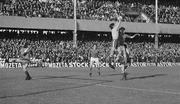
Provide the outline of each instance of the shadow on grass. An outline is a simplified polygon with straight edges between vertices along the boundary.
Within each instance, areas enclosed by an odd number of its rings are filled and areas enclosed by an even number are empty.
[[[91,79],[88,75],[89,78],[76,77],[80,75],[71,75],[69,76],[43,76],[39,78],[34,79],[34,80],[41,79],[59,79],[57,78],[62,79],[72,79],[81,80],[94,81],[98,81],[109,82],[113,82],[110,80],[105,80],[95,79],[91,77]]]
[[[79,75],[69,75],[67,76],[38,76],[38,77],[33,79],[33,80],[42,79],[53,79],[62,78],[66,78],[75,77]]]
[[[119,72],[120,73],[111,74],[107,74],[102,76],[116,76],[123,75],[123,74]]]
[[[39,76],[35,78],[32,76],[34,78],[31,80],[44,79],[50,79],[61,78],[65,78],[79,76],[77,75],[72,75],[68,76]],[[18,76],[14,77],[10,77],[2,78],[0,80],[13,80],[11,79],[15,80],[18,79],[16,78],[22,79],[22,77],[16,77]],[[25,76],[24,77],[25,79]]]
[[[132,77],[127,79],[128,80],[141,79],[151,78],[163,76],[166,76],[168,74],[155,74],[153,75],[149,75],[136,77]]]
[[[52,92],[67,90],[73,89],[86,87],[91,86],[93,86],[97,84],[100,84],[112,82],[113,81],[107,80],[102,80],[94,79],[90,79],[86,78],[88,79],[84,78],[74,78],[72,77],[77,75],[74,75],[70,76],[64,76],[60,77],[56,76],[48,76],[41,78],[38,79],[51,79],[58,78],[73,79],[88,80],[92,80],[97,82],[88,83],[84,83],[77,85],[71,85],[73,86],[63,88],[55,89],[46,90],[33,92],[23,94],[15,95],[4,96],[0,96],[0,99],[12,98],[19,97],[23,97],[35,95],[47,93]],[[35,78],[34,80],[36,80]]]

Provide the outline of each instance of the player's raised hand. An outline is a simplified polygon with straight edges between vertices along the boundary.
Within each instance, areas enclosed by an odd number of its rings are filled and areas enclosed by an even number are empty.
[[[135,34],[135,36],[140,36],[140,34]]]
[[[118,21],[121,21],[122,20],[122,16],[119,16],[118,19]]]
[[[122,16],[119,16],[116,10],[115,11],[115,17],[119,20],[117,21],[121,21],[122,20]]]

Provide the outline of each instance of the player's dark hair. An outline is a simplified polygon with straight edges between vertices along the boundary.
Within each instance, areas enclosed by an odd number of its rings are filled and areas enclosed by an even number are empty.
[[[124,47],[127,48],[127,44],[124,44]]]
[[[97,46],[97,44],[93,44],[93,48],[95,46]]]
[[[113,23],[112,22],[109,26],[110,29],[114,29],[113,28],[115,24]]]
[[[126,28],[122,27],[118,30],[126,30],[124,29]]]

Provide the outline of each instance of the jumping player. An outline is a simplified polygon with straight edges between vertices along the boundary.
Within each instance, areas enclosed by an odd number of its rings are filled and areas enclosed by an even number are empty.
[[[90,56],[89,54],[90,58],[90,71],[89,75],[91,78],[92,74],[92,68],[94,63],[97,65],[98,69],[98,74],[100,75],[101,74],[100,71],[100,64],[98,56],[99,55],[99,51],[97,50],[97,46],[95,45],[94,44],[93,49],[90,50]]]
[[[124,76],[123,79],[126,79],[124,66],[127,62],[127,57],[126,53],[127,54],[125,46],[125,39],[128,38],[133,38],[138,35],[140,34],[136,34],[132,36],[130,36],[126,34],[125,33],[125,28],[120,26],[121,25],[122,17],[120,17],[122,16],[118,17],[118,22],[114,23],[116,24],[112,23],[111,23],[109,27],[110,27],[112,36],[112,45],[110,55],[110,59],[114,54],[115,50],[119,51],[118,52],[118,54],[115,60],[113,61],[116,62],[119,60],[120,56],[123,56],[124,64],[122,64],[122,73],[124,73],[123,76]],[[112,66],[111,63],[110,66]]]
[[[117,62],[121,56],[122,58],[123,56],[123,63],[121,60],[122,64],[122,67],[121,70],[122,68],[123,78],[121,78],[126,80],[126,75],[127,75],[125,71],[126,67],[125,67],[127,64],[127,45],[125,43],[125,39],[128,38],[133,38],[137,36],[138,35],[140,34],[136,34],[132,36],[125,34],[125,28],[123,27],[122,26],[119,30],[118,38],[115,42],[114,48],[117,49],[118,53],[117,58],[116,56],[115,62]]]
[[[115,40],[115,46],[114,44],[115,47],[113,48],[117,49],[118,53],[116,60],[118,60],[120,55],[123,53],[123,58],[124,56],[125,63],[127,63],[127,58],[126,53],[127,55],[127,48],[126,50],[127,44],[126,46],[125,39],[127,38],[131,38],[131,39],[137,36],[138,35],[140,34],[136,34],[132,36],[125,34],[125,28],[123,27],[122,26],[119,30],[118,38],[119,39]]]
[[[111,30],[112,38],[112,45],[110,55],[111,57],[114,53],[115,49],[115,45],[116,45],[119,34],[119,30],[121,23],[122,18],[121,15],[118,19],[118,22],[114,23],[111,23],[109,26]]]
[[[111,28],[112,40],[112,46],[110,51],[110,55],[108,59],[109,63],[109,65],[112,69],[116,69],[115,68],[112,64],[111,62],[114,61],[113,54],[114,56],[115,46],[118,38],[119,30],[119,29],[121,26],[120,27],[122,18],[120,15],[118,18],[118,22],[114,23],[111,23],[109,26],[110,30]],[[116,14],[117,16],[119,15],[117,14]]]

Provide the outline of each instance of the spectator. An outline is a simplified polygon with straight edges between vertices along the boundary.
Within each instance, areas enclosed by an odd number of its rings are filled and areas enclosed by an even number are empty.
[[[16,39],[1,39],[0,42],[0,48],[1,46],[0,52],[1,58],[7,58],[5,59],[12,58],[18,58],[19,56],[19,50],[22,45],[26,43],[30,43],[32,47],[31,57],[33,57],[37,59],[42,59],[46,62],[73,62],[77,61],[82,62],[88,62],[88,53],[91,48],[93,44],[97,44],[98,48],[100,51],[100,55],[101,61],[105,62],[110,50],[109,47],[111,46],[111,42],[93,41],[84,42],[80,41],[78,43],[78,48],[76,49],[73,48],[73,43],[70,41],[64,41],[62,45],[62,41],[56,40],[57,41],[45,40],[36,40]],[[158,50],[154,48],[154,44],[152,43],[128,43],[128,46],[130,50],[130,55],[134,62],[155,62],[157,56],[159,59],[159,61],[166,62],[174,62],[176,57],[180,57],[180,44],[170,43],[162,44]]]
[[[109,1],[111,0],[85,0],[87,1],[81,0],[77,0],[77,18],[80,19],[100,20],[109,21],[117,20],[117,17],[115,16],[116,12],[117,14],[123,16],[123,21],[130,22],[143,22],[143,17],[139,16],[130,16],[129,13],[132,12],[137,12],[135,13],[140,14],[142,13],[146,15],[148,20],[155,22],[155,6],[151,4],[146,4],[146,2],[138,2],[123,2],[123,0]],[[34,17],[55,18],[61,18],[72,19],[73,17],[73,4],[72,0],[17,0],[14,2],[8,2],[4,4],[1,12],[1,15],[12,16],[17,16]],[[180,8],[177,6],[170,6],[160,5],[158,9],[158,21],[159,23],[180,24]]]

